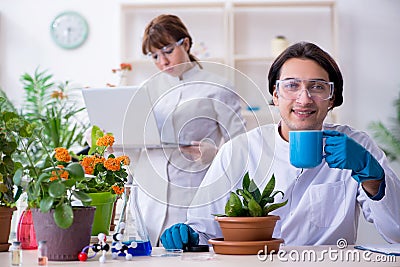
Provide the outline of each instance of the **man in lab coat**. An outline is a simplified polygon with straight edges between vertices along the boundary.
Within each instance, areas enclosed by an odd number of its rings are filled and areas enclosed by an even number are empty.
[[[282,190],[288,200],[287,205],[271,213],[280,217],[272,237],[284,239],[286,245],[314,245],[335,244],[342,237],[350,244],[355,244],[360,210],[369,222],[373,223],[385,240],[392,243],[400,242],[400,181],[389,165],[385,154],[366,133],[354,129],[349,126],[326,123],[324,121],[329,111],[343,103],[343,80],[339,67],[330,55],[312,43],[301,42],[290,46],[273,63],[268,74],[269,90],[273,97],[273,103],[279,110],[281,118],[278,124],[265,125],[232,139],[221,148],[206,175],[193,202],[194,208],[188,210],[188,220],[184,223],[178,223],[163,232],[161,239],[164,248],[179,248],[200,243],[206,244],[209,238],[222,237],[220,229],[212,214],[222,214],[230,191],[234,191],[241,186],[242,178],[247,171],[259,187],[263,188],[273,173],[276,178],[276,190]],[[325,159],[317,166],[309,169],[297,168],[289,163],[289,132],[297,130],[323,130]]]

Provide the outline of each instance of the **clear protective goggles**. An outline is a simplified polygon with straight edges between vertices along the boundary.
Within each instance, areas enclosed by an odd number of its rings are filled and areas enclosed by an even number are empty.
[[[334,83],[321,80],[317,80],[311,79],[312,80],[302,79],[294,79],[276,80],[276,89],[278,94],[283,98],[290,100],[297,100],[300,96],[304,89],[307,93],[308,97],[314,100],[327,100],[333,98],[334,87]]]
[[[181,46],[183,43],[185,38],[183,38],[176,42],[163,47],[159,51],[155,52],[150,52],[146,55],[149,57],[156,63],[158,63],[160,60],[161,56],[163,56],[167,58],[170,58],[176,47]]]

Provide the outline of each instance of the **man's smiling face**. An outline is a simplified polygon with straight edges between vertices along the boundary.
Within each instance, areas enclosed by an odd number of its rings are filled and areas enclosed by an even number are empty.
[[[280,132],[282,136],[285,140],[288,140],[288,132],[292,130],[321,130],[323,122],[327,115],[329,109],[333,104],[333,99],[323,100],[316,100],[309,97],[306,90],[302,90],[299,94],[298,98],[294,100],[286,99],[280,96],[275,89],[273,95],[274,104],[279,108],[282,120]],[[291,78],[303,80],[318,80],[329,81],[329,75],[319,64],[314,61],[309,59],[291,58],[284,63],[280,71],[280,75],[279,80],[291,79]]]

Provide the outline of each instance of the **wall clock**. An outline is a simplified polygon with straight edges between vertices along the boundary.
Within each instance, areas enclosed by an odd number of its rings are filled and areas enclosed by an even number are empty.
[[[71,11],[67,11],[62,13],[55,17],[50,26],[50,32],[52,37],[56,44],[65,49],[72,49],[77,48],[83,44],[86,40],[88,35],[89,28],[87,22],[83,16],[76,12]]]

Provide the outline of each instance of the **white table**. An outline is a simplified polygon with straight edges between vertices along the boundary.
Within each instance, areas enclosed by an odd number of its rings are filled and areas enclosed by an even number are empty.
[[[312,265],[347,266],[400,266],[400,257],[389,257],[382,254],[374,253],[370,252],[366,254],[362,251],[353,249],[353,247],[349,247],[345,249],[339,249],[335,246],[322,246],[294,247],[288,246],[283,248],[288,254],[275,254],[263,261],[256,255],[228,255],[214,254],[212,251],[208,253],[191,253],[185,252],[182,256],[174,257],[147,256],[139,257],[134,257],[132,261],[126,261],[123,257],[113,261],[109,252],[107,255],[107,261],[101,265],[98,260],[98,256],[85,262],[73,261],[64,262],[50,261],[47,266],[105,266],[109,267],[136,266],[156,267],[203,266],[236,266],[240,267],[253,266],[308,266]],[[23,250],[23,262],[22,266],[29,267],[37,266],[37,250]],[[8,252],[2,252],[0,255],[0,266],[5,267],[11,266]],[[153,255],[159,255],[165,254],[163,248],[153,248]],[[359,255],[360,259],[358,260],[356,255]],[[310,256],[312,261],[307,258]]]

